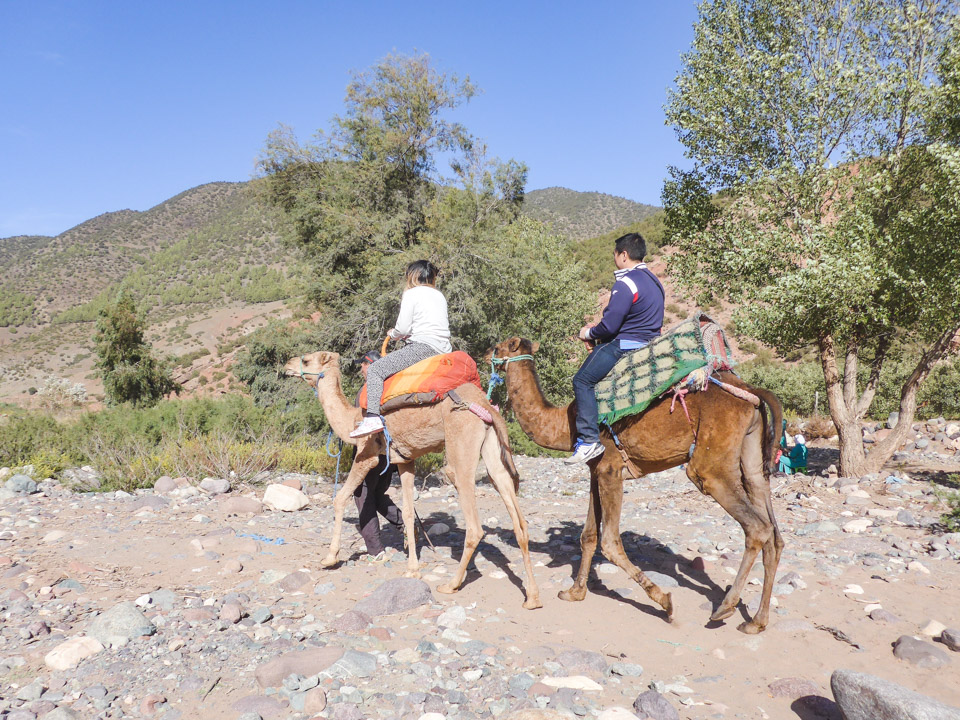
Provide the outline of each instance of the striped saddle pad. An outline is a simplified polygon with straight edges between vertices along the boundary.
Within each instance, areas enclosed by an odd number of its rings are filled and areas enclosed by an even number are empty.
[[[623,356],[608,375],[596,387],[600,423],[611,424],[623,417],[642,412],[657,398],[697,369],[708,366],[708,373],[720,369],[728,369],[733,366],[732,354],[720,326],[707,316],[698,312],[646,346]]]
[[[389,377],[385,382],[380,411],[385,412],[406,406],[438,403],[449,392],[466,383],[471,383],[480,388],[481,384],[476,363],[470,355],[460,350],[451,353],[433,356],[423,360]],[[358,406],[364,409],[367,405],[367,388],[364,384],[358,398]]]

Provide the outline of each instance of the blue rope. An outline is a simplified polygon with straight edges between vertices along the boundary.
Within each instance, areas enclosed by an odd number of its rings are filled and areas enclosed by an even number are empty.
[[[331,452],[330,447],[331,440],[334,436],[332,429],[328,434],[326,445],[326,451],[329,457],[336,457],[335,484],[335,493],[338,486],[340,474],[340,467],[343,444],[343,441],[339,438],[337,438],[337,451],[335,454]]]
[[[392,437],[388,430],[385,421],[383,427],[383,432],[386,443],[386,457],[387,461],[384,468],[379,475],[383,476],[390,469],[390,450],[392,442]]]
[[[499,374],[496,370],[497,365],[504,365],[521,360],[533,360],[533,356],[529,354],[525,354],[507,358],[496,358],[494,353],[490,360],[491,368],[491,372],[488,384],[487,398],[490,402],[492,393],[496,386],[505,383],[505,378]]]

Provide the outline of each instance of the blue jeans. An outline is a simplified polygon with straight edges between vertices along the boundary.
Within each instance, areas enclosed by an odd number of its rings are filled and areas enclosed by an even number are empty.
[[[575,400],[577,406],[576,431],[578,439],[585,443],[599,442],[598,416],[599,413],[595,390],[595,386],[609,373],[621,357],[631,351],[622,349],[618,340],[596,345],[573,379],[573,385]]]

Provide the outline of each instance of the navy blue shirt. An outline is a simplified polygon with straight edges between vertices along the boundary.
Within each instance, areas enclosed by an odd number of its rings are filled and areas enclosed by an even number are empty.
[[[642,263],[634,268],[615,271],[616,281],[611,291],[610,301],[605,309],[600,323],[589,330],[589,338],[605,342],[616,339],[643,342],[647,342],[661,333],[664,315],[664,290],[658,279]]]

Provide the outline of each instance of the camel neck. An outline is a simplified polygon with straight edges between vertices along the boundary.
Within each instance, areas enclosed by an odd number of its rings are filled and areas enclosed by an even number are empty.
[[[329,368],[324,372],[324,376],[318,379],[317,392],[325,414],[331,427],[338,437],[347,442],[355,445],[355,441],[349,440],[349,434],[354,428],[359,419],[360,410],[349,403],[341,388],[339,368]]]
[[[511,406],[523,431],[537,444],[550,449],[565,450],[571,449],[573,445],[573,435],[570,414],[570,406],[558,407],[550,403],[544,395],[532,360],[508,363],[505,370],[506,385],[510,396]]]

